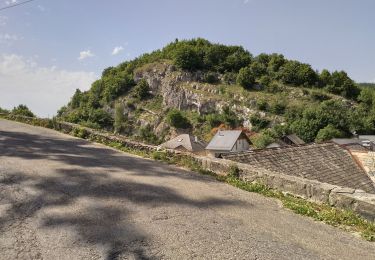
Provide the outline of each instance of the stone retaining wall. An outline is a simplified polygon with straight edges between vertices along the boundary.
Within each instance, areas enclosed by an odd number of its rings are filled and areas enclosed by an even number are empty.
[[[240,179],[249,182],[256,182],[264,184],[271,188],[285,192],[319,203],[326,203],[339,208],[350,209],[369,220],[375,221],[375,194],[366,193],[361,190],[357,190],[333,185],[316,181],[288,175],[272,172],[268,170],[228,160],[202,157],[195,157],[195,160],[201,165],[203,169],[211,171],[220,174],[227,174],[232,166],[237,166],[240,172]]]
[[[369,220],[375,221],[375,194],[371,194],[358,190],[342,187],[307,179],[278,173],[250,165],[223,159],[205,157],[183,153],[192,157],[201,168],[222,175],[227,175],[233,166],[239,169],[241,179],[248,182],[256,182],[264,184],[271,188],[285,192],[319,203],[326,203],[336,207],[350,209]],[[31,124],[52,128],[69,134],[75,128],[84,129],[90,136],[106,141],[118,142],[129,148],[146,151],[154,151],[158,150],[158,146],[149,145],[133,141],[123,136],[116,135],[80,126],[75,124],[64,122],[53,122],[49,119],[39,119],[23,117],[14,117],[9,119],[20,121]],[[171,150],[167,151],[172,154],[181,154],[181,152]]]

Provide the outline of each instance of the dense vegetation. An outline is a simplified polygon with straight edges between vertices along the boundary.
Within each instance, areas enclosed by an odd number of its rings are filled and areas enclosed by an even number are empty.
[[[281,116],[286,120],[284,125],[270,124],[270,120],[258,114],[249,116],[249,120],[253,126],[253,131],[261,132],[255,138],[260,147],[265,145],[281,135],[290,132],[294,132],[307,142],[316,141],[324,141],[334,137],[350,136],[353,132],[371,134],[375,133],[375,89],[366,84],[358,85],[343,71],[332,71],[324,70],[320,72],[315,71],[310,65],[293,60],[289,60],[280,54],[261,54],[255,57],[241,46],[227,46],[219,44],[215,44],[203,39],[192,40],[176,41],[161,49],[120,64],[116,67],[110,67],[104,70],[101,78],[93,83],[90,91],[82,92],[77,90],[68,105],[59,110],[58,115],[68,121],[96,128],[105,128],[130,134],[134,131],[133,122],[124,115],[132,111],[139,112],[137,105],[145,101],[149,105],[160,106],[159,101],[148,101],[154,98],[149,92],[149,88],[146,80],[134,81],[134,71],[144,65],[155,62],[168,60],[178,69],[192,72],[201,71],[204,75],[202,81],[219,86],[224,85],[229,86],[241,85],[246,91],[263,91],[276,96],[283,92],[283,86],[293,87],[307,93],[311,99],[310,103],[295,104],[291,105],[281,99],[270,102],[266,100],[257,100],[257,109],[267,114]],[[242,120],[236,117],[229,107],[225,108],[221,114],[194,115],[190,118],[186,111],[171,110],[160,107],[160,112],[165,111],[166,121],[170,126],[178,128],[189,128],[202,127],[208,131],[223,124],[232,128],[241,126]],[[137,134],[155,142],[151,134],[153,129],[143,128]],[[117,104],[116,99],[125,96],[131,97],[127,104]]]
[[[8,114],[22,116],[31,117],[35,117],[34,113],[32,112],[31,111],[26,105],[21,104],[16,107],[14,107],[11,111],[4,109],[0,107],[0,113],[4,114]]]

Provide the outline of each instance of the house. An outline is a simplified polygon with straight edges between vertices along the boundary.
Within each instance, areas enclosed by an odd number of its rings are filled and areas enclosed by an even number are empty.
[[[270,144],[265,148],[275,148],[288,146],[293,145],[301,145],[306,143],[295,134],[291,134],[289,135],[285,135],[281,137],[281,138]]]
[[[266,169],[277,173],[289,175],[308,179],[354,189],[359,189],[369,193],[375,193],[375,185],[369,175],[361,166],[348,150],[334,143],[323,143],[321,144],[312,144],[296,146],[288,146],[275,149],[263,149],[231,154],[226,154],[222,156],[225,159],[248,164],[258,168]]]
[[[200,153],[204,153],[205,151],[206,144],[203,142],[198,140],[198,138],[188,134],[182,134],[164,143],[159,146],[160,147],[168,149],[173,149],[185,152]]]
[[[375,150],[375,136],[371,135],[361,135],[355,138],[335,138],[331,139],[331,142],[335,143],[344,147],[350,150],[352,149],[363,150]]]
[[[221,157],[222,154],[228,153],[245,151],[249,150],[251,142],[245,133],[241,130],[219,130],[216,134],[212,139],[206,148],[210,156],[215,157]]]
[[[295,134],[290,134],[288,135],[283,135],[285,136],[281,137],[281,141],[282,141],[288,145],[301,145],[306,143]]]

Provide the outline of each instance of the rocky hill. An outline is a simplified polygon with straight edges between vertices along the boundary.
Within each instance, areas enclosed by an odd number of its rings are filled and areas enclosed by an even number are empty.
[[[361,89],[343,72],[329,72],[325,70],[319,73],[313,70],[310,65],[288,60],[279,54],[262,54],[255,57],[241,47],[214,44],[202,39],[186,41],[176,41],[162,49],[103,71],[102,78],[94,83],[89,91],[83,92],[77,90],[69,104],[58,111],[58,116],[68,121],[96,128],[103,128],[125,134],[132,138],[152,143],[159,143],[181,132],[190,132],[207,141],[218,127],[227,128],[245,128],[257,146],[262,147],[284,133],[293,132],[298,134],[306,141],[323,141],[332,137],[350,136],[352,131],[367,133],[374,132],[375,112],[375,96],[373,90],[368,88]]]

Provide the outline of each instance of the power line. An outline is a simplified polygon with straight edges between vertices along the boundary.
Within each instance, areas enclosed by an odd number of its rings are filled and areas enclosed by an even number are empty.
[[[34,1],[36,0],[26,0],[26,1],[18,3],[15,3],[15,4],[0,8],[0,11],[11,8],[21,5],[23,5],[30,2]]]

